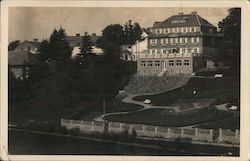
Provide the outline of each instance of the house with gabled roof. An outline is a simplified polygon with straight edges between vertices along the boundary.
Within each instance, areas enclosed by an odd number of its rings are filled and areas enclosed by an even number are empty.
[[[33,54],[28,51],[22,51],[14,50],[8,52],[8,65],[9,69],[13,74],[16,79],[25,80],[23,79],[28,79],[29,75],[29,72],[30,68],[37,66],[40,63],[37,55],[35,54]]]
[[[41,44],[42,43],[37,40],[39,39],[33,39],[33,41],[24,40],[26,41],[24,41],[20,44],[18,46],[15,50],[16,51],[21,51],[28,52],[33,54],[37,54],[38,52],[38,50]]]
[[[148,37],[148,52],[145,54],[140,54],[138,58],[137,65],[138,74],[143,75],[155,75],[162,76],[166,74],[168,75],[181,74],[191,74],[197,70],[201,68],[205,67],[206,61],[211,59],[212,56],[217,53],[217,48],[216,43],[219,37],[216,27],[200,16],[195,12],[190,13],[192,14],[187,14],[179,13],[178,15],[174,15],[161,22],[155,22],[150,29],[150,33]]]

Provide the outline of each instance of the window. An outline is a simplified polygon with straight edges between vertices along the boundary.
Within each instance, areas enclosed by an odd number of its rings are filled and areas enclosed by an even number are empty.
[[[155,40],[157,39],[150,39],[150,44],[155,45],[157,41]]]
[[[196,53],[197,53],[197,48],[193,48],[193,52]]]
[[[164,48],[162,51],[163,54],[166,54],[167,52],[166,48],[165,50]]]
[[[176,66],[181,66],[182,65],[182,61],[180,60],[176,60]]]
[[[196,37],[196,41],[198,44],[199,40],[199,37]]]
[[[191,40],[192,43],[198,43],[199,41],[199,37],[192,37]]]
[[[172,60],[167,61],[169,62],[169,66],[174,66],[174,61]]]
[[[190,48],[187,49],[188,53],[189,53],[193,50]]]
[[[182,43],[183,42],[183,38],[181,37],[180,39],[180,43]]]
[[[186,53],[186,48],[183,48],[182,51],[182,53]]]
[[[173,41],[173,38],[170,38],[170,42],[172,45]]]
[[[151,61],[146,62],[149,63],[146,65],[150,66],[153,66],[153,62]]]
[[[151,52],[153,55],[155,53],[155,49],[152,49]]]
[[[160,61],[155,61],[155,66],[160,66]]]
[[[159,50],[161,49],[157,49],[157,52],[159,55],[161,51]]]
[[[173,53],[178,53],[178,49],[174,48],[172,50]]]
[[[189,27],[189,32],[192,32],[192,27]]]
[[[190,62],[189,64],[189,60],[184,60],[184,66],[189,66]]]
[[[169,33],[169,31],[166,27],[165,29],[165,33]]]
[[[187,33],[187,28],[185,26],[183,29],[184,34],[186,31]]]
[[[194,37],[192,37],[191,40],[192,43],[194,43]]]
[[[145,61],[141,61],[141,66],[146,66],[146,62]]]
[[[176,32],[179,32],[179,28],[176,28]]]
[[[195,27],[191,27],[190,31],[191,29],[191,32],[196,32],[196,28]]]
[[[173,38],[173,43],[178,43],[178,38]]]
[[[186,43],[189,41],[187,41],[187,37],[183,38],[183,41],[181,42]]]
[[[166,39],[164,38],[161,39],[161,44],[166,44]]]
[[[168,38],[166,38],[166,43],[168,43]]]

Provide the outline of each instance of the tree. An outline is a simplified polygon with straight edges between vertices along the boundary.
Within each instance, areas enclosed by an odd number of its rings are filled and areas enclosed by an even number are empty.
[[[11,42],[8,46],[8,51],[11,51],[15,49],[19,46],[20,42],[20,40],[18,40]]]
[[[142,30],[139,24],[137,23],[132,24],[132,22],[130,19],[124,26],[124,32],[126,39],[126,44],[131,45],[135,44],[136,41],[141,39]]]
[[[39,58],[43,61],[49,61],[51,58],[50,44],[49,43],[47,40],[43,40],[41,43],[41,44],[38,50],[39,52]]]
[[[108,25],[102,32],[102,35],[98,40],[97,42],[98,46],[104,50],[104,54],[111,58],[108,60],[115,60],[120,59],[121,45],[123,45],[125,42],[125,37],[123,29],[123,28],[124,27],[119,24],[110,24],[112,25]]]
[[[240,65],[240,43],[241,35],[240,37],[241,31],[241,9],[239,8],[232,8],[227,11],[229,11],[229,15],[220,22],[219,23],[218,25],[220,30],[220,33],[223,34],[223,35],[220,47],[220,51],[219,60],[223,62],[224,64],[232,66],[234,68],[235,68],[239,69]]]
[[[83,36],[81,48],[80,49],[81,51],[79,55],[81,56],[85,56],[89,54],[92,54],[92,45],[93,45],[91,41],[91,39],[87,32],[86,32],[84,36]]]
[[[58,29],[60,30],[54,29],[51,35],[50,36],[49,41],[46,40],[42,41],[42,43],[39,49],[40,54],[40,58],[48,63],[49,63],[50,68],[53,72],[55,69],[55,68],[60,69],[64,67],[65,67],[66,62],[70,59],[72,50],[67,41],[66,40],[66,35],[65,30],[61,27]]]
[[[69,59],[71,56],[71,52],[72,50],[69,45],[67,41],[66,40],[66,35],[65,31],[61,26],[60,29],[57,31],[55,28],[54,30],[50,37],[50,47],[52,54],[52,59],[56,60],[58,62]]]

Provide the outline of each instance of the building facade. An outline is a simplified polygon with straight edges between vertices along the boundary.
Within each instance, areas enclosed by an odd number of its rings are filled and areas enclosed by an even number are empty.
[[[215,53],[217,54],[216,42],[218,39],[217,28],[206,20],[200,16],[195,12],[190,13],[192,14],[186,14],[180,13],[169,18],[161,22],[155,22],[153,26],[150,29],[150,33],[148,37],[148,52],[144,54],[139,54],[138,57],[137,66],[138,74],[143,75],[156,75],[161,76],[165,74],[171,75],[180,74],[191,74],[197,70],[206,66],[206,61],[211,59]]]

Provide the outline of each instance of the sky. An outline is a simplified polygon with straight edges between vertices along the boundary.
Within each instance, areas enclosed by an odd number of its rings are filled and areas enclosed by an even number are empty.
[[[82,36],[85,32],[92,33],[96,33],[100,36],[102,31],[108,24],[124,24],[127,20],[132,20],[132,22],[137,22],[140,26],[144,28],[151,27],[154,21],[162,21],[168,18],[173,15],[183,12],[184,14],[188,14],[195,11],[202,17],[208,20],[208,21],[218,27],[218,22],[220,21],[228,15],[228,8],[159,8],[117,8],[119,7],[111,8],[99,8],[91,7],[93,8],[81,7],[76,8],[74,7],[10,7],[9,10],[9,42],[16,40],[33,40],[34,38],[38,38],[40,42],[43,39],[48,39],[54,28],[59,28],[61,25],[66,31],[67,35],[74,35],[79,32]]]

